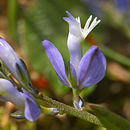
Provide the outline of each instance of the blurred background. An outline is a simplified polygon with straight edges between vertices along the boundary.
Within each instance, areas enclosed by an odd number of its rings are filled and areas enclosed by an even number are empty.
[[[65,61],[66,69],[68,64],[69,58],[69,53],[66,44],[67,44],[68,24],[62,19],[66,15],[65,11],[68,10],[75,17],[80,16],[82,25],[83,27],[87,19],[91,14],[101,20],[101,22],[92,32],[85,40],[83,44],[84,48],[84,52],[92,45],[96,45],[100,47],[106,57],[107,61],[107,68],[106,75],[102,81],[96,85],[83,89],[80,95],[85,101],[98,104],[102,104],[112,111],[116,113],[130,121],[130,0],[108,0],[110,1],[102,0],[53,0],[0,0],[0,36],[6,40],[11,44],[18,54],[26,63],[30,73],[32,79],[33,85],[37,87],[41,91],[48,96],[59,101],[63,102],[72,106],[72,96],[71,89],[61,84],[41,45],[41,41],[47,39],[54,43],[55,45],[61,53]],[[38,120],[34,122],[30,122],[26,120],[22,119],[19,120],[9,117],[9,114],[15,110],[15,107],[10,103],[0,102],[0,129],[3,130],[72,130],[80,130],[78,129],[87,130],[105,130],[105,128],[98,127],[85,121],[76,118],[68,115],[64,115],[50,116],[42,114]]]

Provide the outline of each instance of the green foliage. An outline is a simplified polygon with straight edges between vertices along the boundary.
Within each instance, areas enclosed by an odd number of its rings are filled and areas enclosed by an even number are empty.
[[[91,94],[93,93],[97,86],[95,84],[94,86],[86,87],[81,91],[80,95],[82,99],[86,99],[84,98],[87,97]]]
[[[130,122],[115,114],[104,108],[100,106],[92,105],[90,105],[91,110],[96,116],[100,121],[104,127],[108,129],[109,130],[129,130],[130,128]]]
[[[13,39],[17,40],[17,24],[18,10],[18,5],[17,0],[8,0],[8,29],[10,34]]]

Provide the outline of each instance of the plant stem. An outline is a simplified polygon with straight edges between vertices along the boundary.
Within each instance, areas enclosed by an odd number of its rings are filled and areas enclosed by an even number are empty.
[[[78,102],[79,100],[79,93],[78,89],[74,88],[72,88],[73,96],[73,100],[74,100]]]
[[[37,103],[43,106],[47,105],[49,107],[53,107],[58,109],[61,113],[65,113],[79,118],[87,121],[97,125],[100,126],[102,126],[101,122],[100,122],[96,116],[92,114],[87,112],[88,111],[82,110],[78,110],[72,107],[57,101],[50,98],[44,95],[41,95],[36,98]]]

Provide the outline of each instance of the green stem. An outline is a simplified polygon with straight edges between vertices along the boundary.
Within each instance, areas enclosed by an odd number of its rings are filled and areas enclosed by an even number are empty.
[[[74,88],[72,88],[73,96],[73,100],[74,100],[78,102],[79,100],[79,93],[78,89]]]
[[[36,99],[37,103],[41,105],[50,107],[57,108],[61,113],[65,113],[79,118],[90,122],[97,125],[102,126],[101,122],[100,122],[96,116],[92,114],[87,112],[88,111],[82,110],[78,110],[72,107],[57,101],[50,98],[44,95],[40,95],[42,96],[38,96]]]

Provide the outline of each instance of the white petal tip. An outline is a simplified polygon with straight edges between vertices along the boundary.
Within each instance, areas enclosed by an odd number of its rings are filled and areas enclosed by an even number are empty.
[[[97,22],[98,23],[100,23],[101,22],[100,18]]]
[[[100,23],[101,20],[97,20],[97,18],[96,16],[90,25],[90,22],[92,18],[92,14],[88,19],[85,25],[83,32],[83,37],[86,38],[87,36],[93,29],[98,23]]]
[[[93,15],[90,15],[90,19],[92,16]]]

